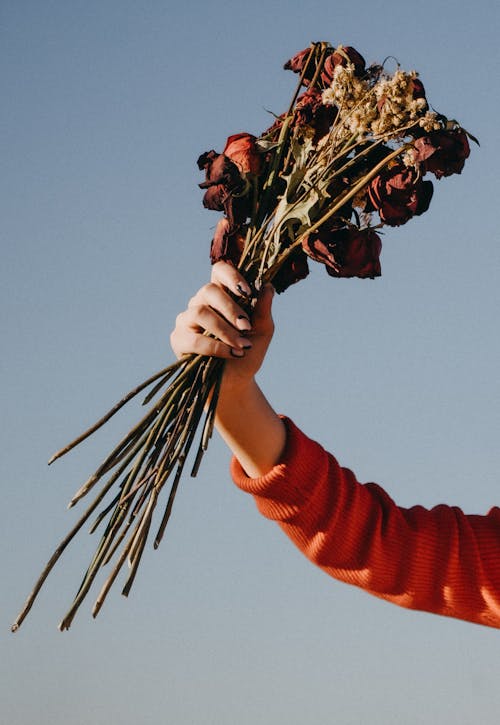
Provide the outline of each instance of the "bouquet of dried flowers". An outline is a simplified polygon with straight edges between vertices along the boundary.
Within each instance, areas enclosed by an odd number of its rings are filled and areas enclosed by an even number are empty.
[[[391,74],[380,64],[367,65],[355,48],[320,42],[302,50],[284,65],[299,76],[298,83],[287,112],[275,116],[272,125],[258,137],[245,132],[229,136],[222,154],[211,150],[199,156],[198,165],[205,175],[203,203],[206,208],[222,212],[210,248],[211,261],[228,260],[238,267],[255,290],[269,280],[279,292],[307,276],[310,260],[323,264],[330,277],[379,277],[381,242],[378,232],[384,226],[399,226],[428,209],[434,191],[430,175],[438,179],[461,172],[469,152],[469,135],[457,122],[431,110],[417,72],[405,72],[398,66]],[[121,593],[129,595],[153,522],[153,515],[167,481],[173,477],[154,539],[154,548],[159,547],[188,455],[197,436],[199,441],[190,473],[195,476],[213,429],[218,394],[224,363],[220,360],[191,355],[165,368],[133,390],[88,431],[53,456],[51,463],[97,430],[130,399],[150,387],[144,403],[152,403],[148,411],[111,452],[70,501],[72,507],[99,482],[105,481],[94,500],[55,550],[12,628],[14,632],[21,625],[53,565],[79,530],[96,513],[90,532],[103,527],[101,538],[72,605],[59,626],[67,630],[103,566],[111,567],[92,609],[95,617],[123,565],[128,563],[128,574]]]

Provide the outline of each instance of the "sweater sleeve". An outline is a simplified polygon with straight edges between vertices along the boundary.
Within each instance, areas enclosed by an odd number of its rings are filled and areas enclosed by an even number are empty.
[[[230,463],[233,480],[239,488],[252,495],[261,514],[278,523],[285,533],[310,560],[336,579],[360,587],[370,593],[400,606],[452,617],[500,628],[500,508],[493,507],[487,515],[466,515],[457,507],[442,505],[429,509],[419,506],[400,508],[381,487],[373,483],[360,484],[350,470],[340,466],[334,457],[305,435],[288,419],[284,419],[288,430],[286,447],[281,461],[264,477],[248,478],[236,458]]]

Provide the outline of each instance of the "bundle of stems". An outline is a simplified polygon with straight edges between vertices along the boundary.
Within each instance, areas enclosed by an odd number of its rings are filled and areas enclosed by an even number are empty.
[[[218,397],[224,366],[223,360],[189,355],[158,372],[132,390],[92,427],[53,456],[49,463],[61,457],[95,432],[131,399],[149,389],[142,405],[151,404],[146,414],[122,439],[71,499],[69,506],[73,507],[100,482],[102,487],[90,505],[51,556],[12,627],[16,632],[29,612],[48,575],[70,542],[93,515],[90,533],[104,526],[100,540],[72,604],[59,625],[60,630],[68,629],[101,570],[110,564],[110,571],[96,598],[92,613],[96,617],[123,566],[128,563],[128,573],[121,592],[126,596],[130,593],[153,523],[154,514],[164,487],[171,481],[169,491],[153,541],[154,549],[159,546],[168,523],[178,486],[195,439],[197,443],[190,474],[196,475],[213,431]],[[314,87],[331,48],[328,43],[313,43],[303,66],[288,111],[280,117],[279,130],[263,135],[259,141],[266,159],[263,173],[248,178],[252,203],[249,221],[245,226],[245,244],[237,265],[256,293],[262,284],[273,280],[286,263],[300,250],[306,238],[337,217],[370,182],[410,147],[403,128],[394,129],[393,137],[399,141],[394,148],[388,145],[389,133],[379,137],[346,133],[346,118],[357,109],[340,110],[327,135],[319,143],[307,127],[293,123],[297,99],[306,79],[310,89]],[[331,195],[332,182],[348,177],[351,181],[335,196]],[[371,85],[365,93],[374,93]]]
[[[98,468],[74,495],[69,504],[71,508],[107,475],[107,480],[91,504],[64,539],[58,545],[41,574],[12,627],[12,631],[16,631],[27,615],[48,575],[68,545],[101,504],[112,489],[117,487],[117,492],[98,514],[90,527],[91,534],[108,518],[104,532],[72,604],[59,626],[62,631],[69,628],[80,605],[88,593],[100,569],[111,561],[121,543],[125,543],[96,599],[92,612],[94,617],[98,614],[107,594],[124,563],[128,561],[129,571],[122,592],[126,597],[133,584],[149,533],[159,494],[171,474],[175,472],[165,509],[154,539],[154,548],[158,547],[164,533],[184,466],[203,415],[204,420],[191,475],[195,476],[212,433],[223,362],[219,359],[190,356],[176,362],[152,376],[131,391],[86,432],[52,456],[50,464],[71,450],[102,426],[130,400],[150,386],[150,390],[142,404],[148,404],[156,395],[160,396],[144,416],[115,447]],[[174,381],[164,388],[173,377]]]

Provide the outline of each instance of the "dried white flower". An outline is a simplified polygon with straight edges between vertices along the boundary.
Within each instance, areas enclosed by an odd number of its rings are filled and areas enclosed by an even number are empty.
[[[419,126],[421,126],[426,132],[430,132],[435,130],[439,130],[441,127],[436,113],[428,111],[419,121]]]
[[[418,122],[427,109],[426,99],[422,97],[415,98],[416,86],[415,82],[418,76],[415,71],[405,72],[398,69],[391,77],[384,76],[376,83],[373,90],[377,101],[378,115],[372,125],[372,130],[375,136],[380,136],[387,138],[397,134],[398,129],[407,127]]]
[[[413,147],[409,147],[404,153],[401,158],[404,165],[409,168],[417,166],[417,155],[415,150]]]

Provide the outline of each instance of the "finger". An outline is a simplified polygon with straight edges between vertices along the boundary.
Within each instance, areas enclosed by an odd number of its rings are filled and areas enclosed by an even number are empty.
[[[227,359],[237,357],[243,357],[245,354],[245,350],[241,348],[232,348],[221,341],[205,335],[192,331],[184,331],[181,336],[176,328],[170,336],[170,343],[177,357],[179,358],[187,354],[194,354]]]
[[[194,333],[201,336],[206,332],[215,337],[220,341],[226,344],[228,347],[241,350],[250,348],[251,344],[247,338],[243,336],[239,330],[234,327],[225,319],[218,314],[212,307],[205,305],[191,306],[177,318],[176,328],[179,332],[181,341],[182,339],[183,330],[190,335]]]
[[[232,298],[223,288],[214,283],[210,283],[202,288],[188,303],[188,309],[201,311],[204,315],[208,314],[206,308],[211,308],[228,323],[238,330],[244,332],[250,331],[252,326],[249,318],[247,314]],[[200,326],[212,333],[216,334],[214,330],[204,324],[205,320],[200,322]],[[208,321],[213,320],[212,315]]]
[[[222,285],[236,294],[246,296],[250,296],[252,292],[251,288],[241,273],[231,264],[221,260],[213,265],[211,278],[214,283]]]

